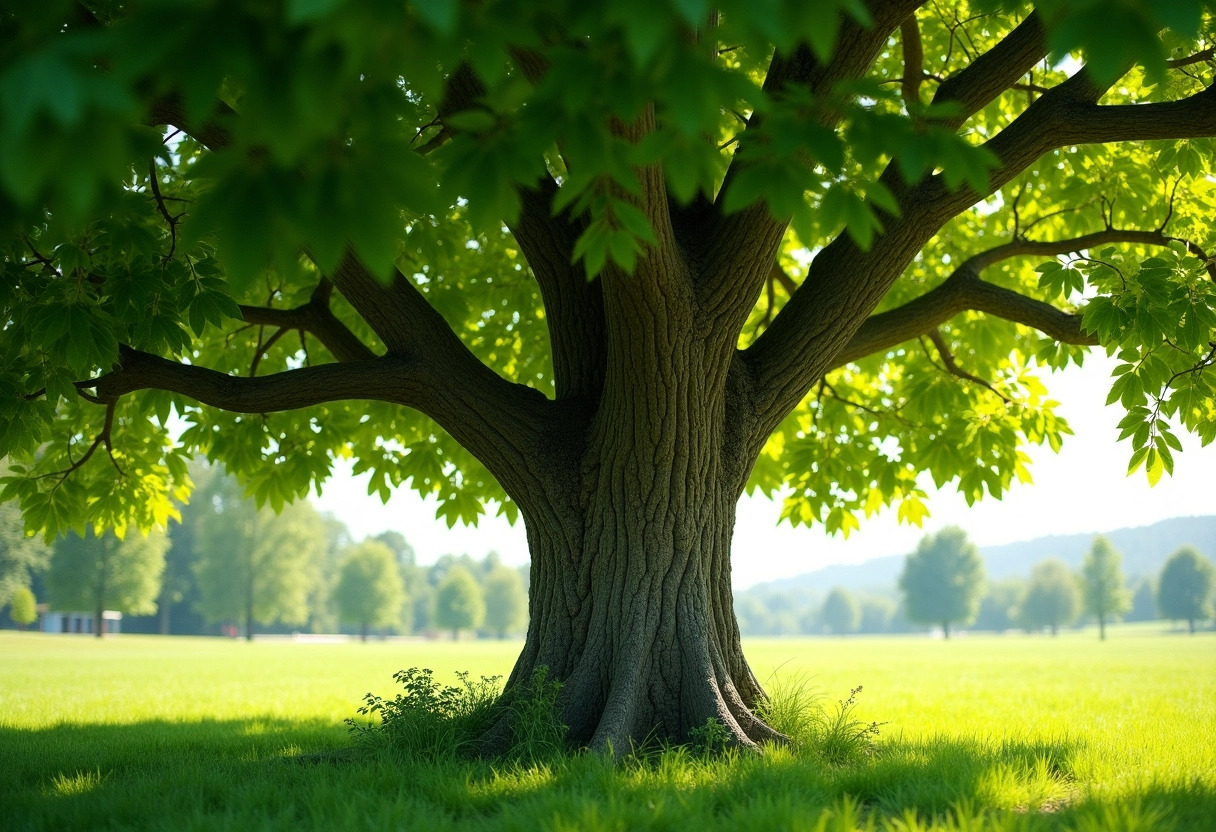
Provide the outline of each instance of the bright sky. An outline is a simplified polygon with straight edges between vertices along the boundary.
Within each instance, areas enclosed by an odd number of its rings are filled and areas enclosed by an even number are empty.
[[[1181,433],[1184,451],[1176,456],[1175,473],[1150,489],[1141,470],[1130,478],[1125,475],[1131,445],[1115,442],[1122,413],[1120,406],[1104,407],[1113,360],[1093,354],[1081,371],[1074,367],[1044,380],[1076,434],[1067,438],[1058,456],[1046,447],[1032,447],[1034,485],[1017,485],[1000,501],[988,499],[970,508],[951,487],[930,494],[931,515],[921,529],[897,524],[893,511],[872,518],[846,540],[826,536],[820,528],[778,526],[779,505],[762,498],[744,498],[739,507],[733,551],[733,585],[738,588],[799,574],[833,563],[849,563],[912,551],[920,537],[949,524],[960,525],[981,545],[993,545],[1053,534],[1104,531],[1122,527],[1145,525],[1171,517],[1216,513],[1216,443],[1202,449],[1197,439]],[[429,563],[446,553],[466,553],[479,558],[493,548],[510,564],[523,564],[529,559],[522,520],[513,528],[500,518],[485,518],[477,529],[458,525],[452,529],[434,518],[435,504],[403,488],[385,504],[367,494],[367,477],[352,477],[348,469],[338,469],[315,504],[343,520],[356,538],[393,528],[403,533],[415,549],[420,562]]]

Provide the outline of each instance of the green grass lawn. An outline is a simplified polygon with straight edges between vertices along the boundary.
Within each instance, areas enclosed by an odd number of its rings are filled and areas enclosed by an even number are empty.
[[[508,673],[519,644],[510,642],[302,644],[129,636],[107,639],[0,632],[0,829],[427,829],[755,829],[1216,830],[1216,636],[1185,637],[1158,625],[1114,628],[1104,644],[1091,631],[1050,637],[970,636],[943,642],[920,637],[750,640],[745,649],[762,680],[776,674],[775,686],[808,680],[833,702],[861,684],[858,717],[885,722],[876,752],[865,760],[834,766],[810,749],[774,749],[765,754],[703,759],[682,748],[648,760],[616,762],[576,754],[539,767],[471,762],[418,763],[380,754],[339,763],[303,764],[295,756],[349,745],[344,725],[366,691],[393,694],[392,671],[409,666],[432,667],[446,681],[460,668],[487,675]]]

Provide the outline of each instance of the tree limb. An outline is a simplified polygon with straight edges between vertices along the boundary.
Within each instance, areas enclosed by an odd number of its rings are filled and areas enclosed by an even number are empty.
[[[510,229],[536,278],[544,306],[552,354],[557,399],[582,398],[595,399],[602,384],[606,359],[604,311],[601,280],[587,281],[582,265],[573,263],[573,251],[580,229],[564,211],[554,216],[550,206],[559,186],[547,175],[536,188],[521,190],[521,213]]]
[[[1018,256],[1054,256],[1083,250],[1110,243],[1136,243],[1164,246],[1175,240],[1186,242],[1157,230],[1110,229],[1060,241],[1015,240],[977,254],[960,264],[942,284],[904,305],[868,318],[834,360],[833,369],[926,334],[961,312],[969,310],[979,311],[1032,327],[1061,342],[1080,345],[1095,345],[1098,340],[1080,329],[1081,315],[1063,312],[1048,304],[981,280],[980,272],[991,265]],[[1197,256],[1207,258],[1196,249]]]
[[[909,110],[916,109],[921,104],[919,89],[924,79],[924,53],[919,28],[914,13],[902,22],[900,28],[904,62],[904,70],[901,82],[901,92]]]
[[[334,315],[329,306],[333,285],[328,279],[322,279],[308,302],[300,306],[288,309],[244,305],[240,306],[243,320],[249,324],[273,326],[310,332],[327,348],[338,362],[366,361],[375,357],[375,353],[367,346]]]
[[[755,304],[774,261],[789,221],[788,217],[774,218],[762,201],[729,216],[721,215],[721,198],[744,163],[736,156],[727,171],[705,235],[715,242],[703,267],[699,289],[705,310],[711,315],[725,319],[725,330],[737,333]],[[804,87],[816,95],[826,95],[838,82],[862,77],[899,25],[922,4],[924,0],[871,0],[867,5],[873,20],[872,27],[865,27],[849,15],[844,16],[831,58],[825,64],[818,61],[807,45],[800,46],[790,55],[774,54],[764,83],[764,92],[777,97],[787,87]],[[753,129],[763,122],[761,116],[753,114],[747,129]],[[827,115],[822,118],[827,126],[835,126],[840,116]]]
[[[974,114],[1015,84],[1049,53],[1046,34],[1037,11],[1032,13],[991,49],[974,60],[963,70],[948,78],[939,86],[932,101],[934,105],[952,104],[957,111],[953,114],[937,122],[951,128],[958,128]]]
[[[939,329],[935,328],[926,333],[928,337],[932,342],[937,350],[945,371],[957,377],[980,385],[988,389],[1008,404],[1009,399],[999,391],[989,382],[962,369],[959,365]]]

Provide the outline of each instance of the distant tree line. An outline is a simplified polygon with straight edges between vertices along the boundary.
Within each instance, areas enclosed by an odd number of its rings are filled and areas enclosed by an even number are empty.
[[[835,587],[824,597],[805,591],[754,590],[737,593],[734,608],[744,635],[863,634],[911,632],[935,626],[946,638],[957,628],[998,632],[1018,629],[1055,635],[1063,628],[1086,622],[1098,624],[1100,638],[1105,638],[1107,624],[1117,620],[1140,621],[1163,618],[1186,623],[1190,632],[1216,614],[1216,567],[1192,546],[1182,546],[1168,559],[1157,578],[1145,577],[1130,587],[1121,570],[1121,555],[1103,536],[1096,537],[1078,573],[1056,557],[1037,562],[1027,579],[1012,578],[989,583],[985,579],[982,559],[961,528],[948,528],[922,539],[915,552],[906,558],[897,591],[853,593],[843,587]]]
[[[45,600],[54,610],[90,613],[94,620],[93,633],[102,634],[104,610],[124,612],[123,630],[183,634],[239,634],[250,638],[255,632],[349,632],[366,638],[374,634],[472,633],[499,638],[521,633],[527,626],[526,570],[509,568],[492,552],[479,562],[466,555],[445,555],[429,567],[418,564],[411,546],[400,532],[389,531],[356,543],[340,519],[319,514],[307,500],[285,505],[280,512],[258,507],[233,478],[219,469],[199,466],[192,471],[195,487],[189,503],[180,506],[181,521],[171,523],[168,532],[143,536],[132,530],[120,537],[111,531],[100,536],[84,527],[49,544],[24,535],[21,518],[14,504],[0,504],[0,608],[11,623],[24,628],[36,620],[35,605]]]

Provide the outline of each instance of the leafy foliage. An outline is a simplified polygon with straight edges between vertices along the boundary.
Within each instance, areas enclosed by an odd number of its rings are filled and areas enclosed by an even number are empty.
[[[31,575],[46,567],[50,557],[50,549],[41,539],[27,536],[18,507],[12,503],[0,503],[0,606],[8,604],[18,589],[29,587]]]
[[[26,586],[18,586],[12,593],[9,599],[9,614],[12,620],[20,626],[25,627],[37,620],[36,599],[31,590]]]
[[[764,85],[767,60],[805,43],[815,60],[830,60],[843,26],[873,24],[871,6],[858,0],[719,4],[711,44],[694,34],[710,15],[699,2],[302,3],[119,4],[50,0],[3,10],[7,35],[0,53],[0,301],[6,321],[0,347],[0,452],[15,463],[2,493],[21,502],[29,527],[53,536],[67,530],[165,526],[191,487],[184,460],[196,452],[222,462],[276,509],[326,479],[336,459],[353,456],[381,498],[402,484],[436,498],[447,522],[474,522],[487,506],[514,518],[518,509],[477,460],[423,415],[381,403],[333,403],[250,417],[204,408],[181,392],[138,391],[104,409],[80,396],[119,359],[121,345],[235,375],[259,376],[332,360],[330,349],[300,330],[241,321],[247,306],[300,307],[349,248],[378,275],[400,268],[477,357],[499,373],[552,395],[555,385],[541,300],[517,241],[504,229],[521,215],[521,194],[548,173],[561,184],[555,207],[578,223],[573,254],[591,275],[632,266],[656,239],[650,219],[636,207],[640,171],[658,167],[676,204],[717,196],[735,214],[759,203],[793,225],[778,258],[796,285],[810,256],[842,232],[866,248],[899,210],[882,172],[890,161],[907,182],[938,171],[948,189],[973,188],[979,202],[936,234],[880,305],[888,311],[941,284],[968,258],[1003,241],[1067,239],[1106,228],[1167,229],[1168,247],[1133,242],[1051,258],[1007,258],[986,269],[994,284],[1083,313],[1086,329],[1122,360],[1111,396],[1127,409],[1122,435],[1152,482],[1171,470],[1179,428],[1216,439],[1215,294],[1201,251],[1212,251],[1211,138],[1068,146],[1050,152],[986,200],[994,156],[982,146],[1041,92],[1065,80],[1068,56],[1080,56],[1098,80],[1121,76],[1106,104],[1170,101],[1204,88],[1211,62],[1166,65],[1208,48],[1212,4],[1042,0],[1052,56],[969,118],[964,134],[945,126],[952,106],[911,99],[888,82],[904,75],[905,50],[893,39],[864,75],[819,94]],[[926,481],[955,484],[971,501],[1029,479],[1024,444],[1058,445],[1069,431],[1037,375],[1082,360],[1081,351],[976,312],[960,313],[941,328],[942,344],[980,384],[950,373],[942,351],[921,338],[838,367],[775,432],[754,470],[750,489],[787,494],[785,519],[845,533],[888,504],[908,523],[925,517]],[[927,92],[1011,32],[1028,8],[1014,0],[927,5],[916,13]],[[482,86],[473,106],[439,116],[446,83],[466,64]],[[789,298],[770,285],[739,342],[746,347]],[[384,346],[342,297],[333,314],[374,350]],[[617,129],[650,113],[655,126],[636,143]],[[520,55],[540,55],[546,72],[532,84]],[[152,128],[169,111],[191,130]]]

